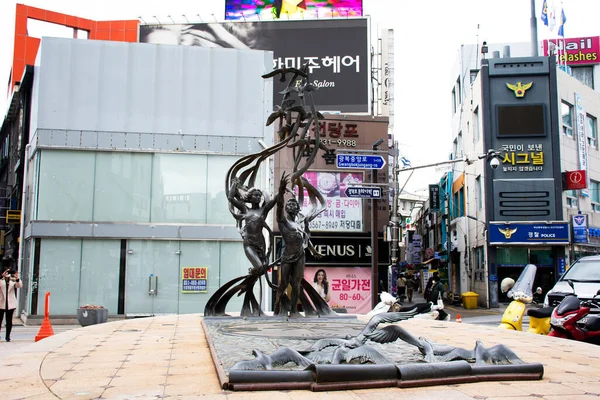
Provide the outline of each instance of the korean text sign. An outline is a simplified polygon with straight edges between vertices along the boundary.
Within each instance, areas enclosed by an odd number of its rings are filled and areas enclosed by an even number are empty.
[[[326,204],[326,209],[316,218],[310,224],[311,231],[346,232],[363,232],[363,220],[362,216],[363,206],[362,200],[358,198],[350,198],[346,196],[346,188],[352,186],[363,183],[363,177],[362,173],[317,172],[309,171],[302,176],[316,188],[324,197]],[[303,207],[303,212],[306,212],[309,207],[311,207],[307,192],[305,192]]]
[[[207,285],[208,281],[208,267],[182,267],[182,273],[181,277],[182,281],[182,293],[207,293],[208,289]]]
[[[371,309],[371,271],[370,267],[305,267],[304,279],[315,286],[314,281],[319,270],[324,270],[328,284],[328,292],[330,296],[329,305],[331,309],[344,309],[351,314],[367,314]]]

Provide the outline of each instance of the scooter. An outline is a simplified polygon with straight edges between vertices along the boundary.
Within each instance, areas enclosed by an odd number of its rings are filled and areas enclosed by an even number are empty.
[[[600,312],[600,289],[590,301],[580,301],[578,297],[574,294],[568,294],[554,310],[551,317],[551,322],[552,330],[548,336],[564,338],[600,345],[600,314],[590,314],[591,309],[595,308]],[[568,281],[569,285],[573,288],[572,282]]]
[[[521,331],[523,330],[522,323],[524,314],[528,304],[534,303],[533,282],[538,268],[532,264],[528,264],[519,277],[516,283],[510,278],[505,278],[501,284],[501,289],[503,293],[508,292],[507,296],[513,299],[503,314],[499,328]],[[545,335],[549,333],[550,327],[550,317],[552,310],[549,306],[547,309],[531,309],[527,311],[530,323],[528,332],[532,333]],[[542,289],[538,287],[535,293],[539,295],[542,293]]]

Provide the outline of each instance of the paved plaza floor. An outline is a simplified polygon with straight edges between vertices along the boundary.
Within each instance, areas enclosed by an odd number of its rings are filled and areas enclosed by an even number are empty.
[[[357,399],[482,399],[598,399],[600,395],[600,347],[582,343],[521,332],[507,331],[495,327],[413,319],[400,323],[414,335],[426,337],[436,342],[471,349],[477,339],[482,340],[486,347],[501,343],[508,346],[527,362],[541,362],[544,366],[543,380],[456,384],[407,389],[393,388],[323,392],[315,393],[305,390],[262,392],[232,392],[222,390],[202,326],[202,315],[192,314],[123,320],[76,329],[68,329],[35,343],[16,340],[10,343],[0,342],[0,399],[146,399],[159,398],[192,399],[202,398],[261,399],[271,398],[279,400],[312,398]],[[360,315],[359,320],[366,322],[368,318]]]

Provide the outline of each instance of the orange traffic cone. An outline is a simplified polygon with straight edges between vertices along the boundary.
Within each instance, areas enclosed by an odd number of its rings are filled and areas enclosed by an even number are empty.
[[[38,333],[35,338],[35,342],[50,336],[54,335],[53,329],[50,322],[49,317],[49,300],[50,292],[47,291],[45,301],[45,317]]]
[[[456,320],[457,323],[462,323],[462,321],[460,313],[457,313]]]

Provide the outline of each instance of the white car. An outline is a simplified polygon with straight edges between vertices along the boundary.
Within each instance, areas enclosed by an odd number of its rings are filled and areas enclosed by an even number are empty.
[[[600,288],[600,256],[587,256],[581,258],[571,265],[571,266],[559,279],[554,286],[546,295],[544,303],[545,307],[558,305],[562,300],[566,294],[575,293],[580,300],[591,300]],[[569,284],[568,281],[573,283],[574,291]]]

